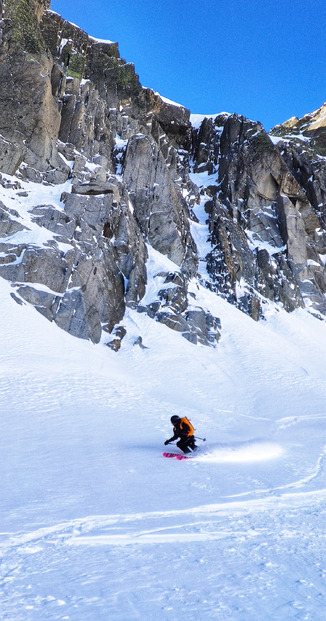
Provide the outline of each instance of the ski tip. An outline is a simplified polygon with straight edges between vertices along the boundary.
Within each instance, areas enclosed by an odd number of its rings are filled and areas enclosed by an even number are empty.
[[[173,458],[178,460],[182,460],[189,459],[190,457],[190,455],[184,455],[176,453],[172,453],[164,452],[163,455],[163,457],[169,458]]]

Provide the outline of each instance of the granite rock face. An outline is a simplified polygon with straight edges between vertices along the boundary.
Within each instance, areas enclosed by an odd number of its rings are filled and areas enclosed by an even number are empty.
[[[301,120],[295,119],[275,128],[269,137],[261,125],[238,115],[223,114],[194,120],[187,109],[141,86],[133,65],[120,58],[117,43],[98,41],[51,10],[48,0],[9,0],[0,3],[0,81],[0,276],[13,282],[15,300],[30,303],[49,320],[76,336],[98,342],[107,332],[108,346],[117,351],[126,331],[121,324],[127,307],[143,313],[182,334],[192,344],[215,345],[220,337],[220,321],[198,303],[194,283],[199,283],[227,299],[257,320],[264,315],[264,305],[271,301],[281,304],[288,311],[305,306],[320,316],[326,315],[326,210],[325,107]],[[149,267],[155,253],[165,256],[170,268],[153,273]]]
[[[197,174],[204,169],[215,180],[208,187],[210,198],[206,204],[211,234],[212,249],[208,256],[208,267],[216,290],[223,293],[232,301],[250,312],[253,304],[257,314],[257,305],[261,306],[260,296],[281,303],[287,310],[306,305],[324,315],[326,311],[325,286],[325,223],[324,180],[326,160],[322,156],[300,151],[294,140],[288,138],[285,146],[284,141],[275,137],[273,131],[269,137],[261,125],[237,115],[225,115],[210,119],[205,119],[196,134],[194,149]],[[315,195],[308,189],[314,178]],[[301,174],[298,164],[301,155],[302,159]]]

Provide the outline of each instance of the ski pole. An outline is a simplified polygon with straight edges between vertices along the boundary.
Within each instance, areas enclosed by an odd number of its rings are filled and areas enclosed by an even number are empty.
[[[198,440],[206,441],[206,438],[203,438],[196,436],[195,439],[200,439]]]

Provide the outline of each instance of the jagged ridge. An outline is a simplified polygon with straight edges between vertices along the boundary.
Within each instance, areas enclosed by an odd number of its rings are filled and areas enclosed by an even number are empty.
[[[133,65],[120,58],[117,43],[98,41],[50,10],[47,0],[8,0],[2,3],[0,77],[2,86],[0,113],[0,165],[3,189],[0,207],[1,264],[0,275],[12,281],[17,297],[31,303],[50,320],[77,336],[98,342],[103,332],[115,333],[109,345],[117,349],[124,332],[120,324],[127,304],[177,330],[193,343],[214,344],[219,339],[220,321],[198,306],[188,286],[194,277],[257,319],[263,315],[266,299],[280,303],[289,311],[304,305],[317,314],[326,315],[326,288],[325,265],[326,248],[325,195],[326,168],[323,153],[325,134],[323,110],[297,121],[276,128],[269,137],[261,125],[238,115],[222,114],[191,123],[190,114],[184,107],[168,103],[154,92],[141,86]],[[157,283],[149,300],[146,263],[152,248],[169,258],[169,269],[153,276]],[[48,241],[40,245],[31,240],[30,227],[47,231]],[[36,197],[36,187],[48,201],[41,205]]]

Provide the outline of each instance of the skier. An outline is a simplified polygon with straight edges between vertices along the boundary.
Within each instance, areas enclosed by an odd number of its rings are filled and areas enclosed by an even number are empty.
[[[181,418],[175,415],[171,417],[171,422],[173,426],[174,435],[169,439],[164,442],[165,446],[172,442],[178,438],[180,438],[176,445],[185,453],[191,453],[190,448],[194,451],[198,448],[195,443],[194,433],[194,429],[192,425],[189,420],[185,417]]]

